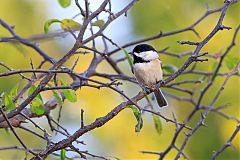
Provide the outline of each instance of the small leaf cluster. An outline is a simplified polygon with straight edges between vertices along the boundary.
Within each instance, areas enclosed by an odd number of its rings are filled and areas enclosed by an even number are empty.
[[[7,93],[3,93],[1,94],[0,103],[1,107],[3,105],[5,106],[4,109],[7,112],[9,112],[14,109],[18,106],[18,101],[13,102],[14,97],[18,94],[18,86],[14,86],[8,94]],[[32,112],[38,115],[41,115],[45,114],[45,110],[44,101],[40,93],[38,93],[36,97],[30,102],[30,108]],[[74,90],[70,89],[63,89],[62,91],[63,97],[64,97],[70,102],[77,102],[77,96]],[[58,91],[52,90],[53,94],[53,95],[56,99],[57,103],[61,106],[63,105],[63,99],[61,95]],[[35,85],[32,85],[28,90],[28,96],[31,96],[37,88]],[[61,80],[61,85],[64,86],[66,86],[66,84],[62,81]]]
[[[18,87],[17,85],[13,87],[9,93],[10,94],[4,93],[2,93],[2,99],[0,99],[0,103],[1,107],[3,105],[6,107],[4,108],[6,112],[10,112],[11,110],[15,109],[18,104],[17,102],[13,102],[13,98],[17,95],[18,91]]]
[[[81,23],[74,21],[76,20],[66,18],[66,19],[61,20],[57,19],[50,19],[45,22],[44,27],[44,32],[47,33],[49,32],[49,28],[52,24],[56,23],[60,23],[60,26],[63,30],[68,31],[75,31],[80,30],[80,29],[82,25]],[[58,0],[59,3],[61,7],[66,8],[70,6],[71,4],[71,0]],[[96,21],[92,23],[92,26],[100,27],[104,25],[105,24],[104,20],[96,20]]]
[[[141,128],[142,130],[143,124],[143,120],[141,116],[141,120],[140,117],[140,112],[134,105],[130,105],[129,108],[131,108],[135,117],[138,122],[135,127],[135,132],[140,132]],[[161,121],[159,116],[152,114],[154,125],[156,130],[159,135],[161,135],[162,131],[163,130]],[[138,123],[140,123],[140,127],[139,129],[138,127]],[[140,122],[138,121],[140,120]]]

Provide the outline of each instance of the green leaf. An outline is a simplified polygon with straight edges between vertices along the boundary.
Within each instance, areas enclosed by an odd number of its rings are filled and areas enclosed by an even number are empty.
[[[36,106],[38,107],[44,104],[42,102],[40,99],[34,98],[30,104],[35,107]]]
[[[153,115],[153,119],[155,128],[158,134],[161,135],[162,131],[163,130],[161,121],[159,116],[155,115]]]
[[[164,64],[166,65],[162,65],[162,69],[166,72],[171,74],[175,73],[178,69],[177,67],[171,64]]]
[[[66,156],[66,150],[64,149],[62,149],[60,154],[61,158],[61,160],[65,160]]]
[[[64,88],[63,93],[67,100],[69,100],[71,102],[77,102],[77,97],[75,91],[69,89],[65,89]]]
[[[135,106],[131,105],[128,107],[131,108],[137,121],[138,122],[139,120],[140,112],[139,111]],[[140,129],[140,130],[139,130],[138,129],[138,125],[137,127],[138,123],[136,125],[135,128],[135,132],[140,132],[140,131],[141,130],[143,126],[143,121],[141,117]]]
[[[139,110],[138,110],[135,106],[131,105],[128,107],[131,108],[133,112],[135,117],[137,120],[138,121],[140,114]]]
[[[16,96],[18,92],[18,85],[15,85],[11,90],[9,94],[10,97],[12,98]]]
[[[4,100],[5,110],[8,112],[16,108],[16,107],[13,101],[12,102],[12,98],[8,95],[4,95],[4,99],[2,100]]]
[[[238,58],[230,55],[227,55],[224,60],[225,60],[226,66],[227,66],[229,70],[232,70],[237,64],[239,60]]]
[[[30,104],[30,108],[32,112],[38,115],[40,115],[44,114],[45,110],[43,102],[39,99],[37,98],[35,98],[35,100],[34,98]]]
[[[69,100],[71,102],[77,102],[77,96],[74,90],[70,89],[63,89],[63,93],[67,100]],[[61,80],[61,85],[66,86],[64,82],[62,81]]]
[[[143,124],[143,120],[141,118],[140,130],[138,128],[138,124],[135,125],[135,132],[140,132],[141,128],[142,130]]]
[[[58,0],[59,4],[64,8],[68,7],[69,5],[70,7],[71,1],[72,0]]]
[[[49,29],[50,25],[57,22],[58,23],[62,23],[60,20],[56,19],[50,19],[46,21],[44,25],[44,32],[47,33],[49,32]]]
[[[55,91],[53,91],[53,94],[56,99],[57,102],[61,107],[63,103],[61,96]]]
[[[29,88],[28,95],[29,96],[37,89],[36,86],[33,85]],[[39,93],[36,97],[36,98],[41,100],[43,103],[43,100],[40,94]]]
[[[45,110],[43,100],[40,94],[39,94],[31,101],[30,106],[30,108],[32,112],[38,115],[40,115],[44,114]],[[30,87],[28,92],[28,96],[30,96],[36,89],[36,85],[35,87],[34,85]]]
[[[79,30],[81,28],[81,24],[80,24],[77,22],[71,19],[63,19],[61,22],[61,28],[64,30]]]
[[[133,64],[132,59],[127,51],[123,48],[122,49],[127,59],[130,66],[131,68]]]
[[[104,20],[97,20],[97,21],[92,23],[92,26],[98,26],[99,27],[104,26],[105,23]]]

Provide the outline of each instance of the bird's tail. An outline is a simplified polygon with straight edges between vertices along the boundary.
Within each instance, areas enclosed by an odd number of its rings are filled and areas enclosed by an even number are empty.
[[[157,102],[159,106],[159,107],[163,107],[168,105],[168,104],[164,96],[163,95],[163,94],[159,88],[158,90],[154,91],[154,94],[156,98]]]

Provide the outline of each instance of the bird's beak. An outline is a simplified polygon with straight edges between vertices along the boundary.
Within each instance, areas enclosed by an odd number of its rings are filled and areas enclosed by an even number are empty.
[[[128,54],[132,56],[133,54],[133,52],[129,52]]]

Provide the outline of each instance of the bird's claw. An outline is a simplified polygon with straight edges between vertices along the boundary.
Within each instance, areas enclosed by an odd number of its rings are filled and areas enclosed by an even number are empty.
[[[148,93],[147,94],[151,93],[152,89],[151,88],[147,86],[143,86],[144,92]]]
[[[160,85],[164,85],[165,83],[165,81],[164,80],[160,80],[156,83],[160,83]]]

